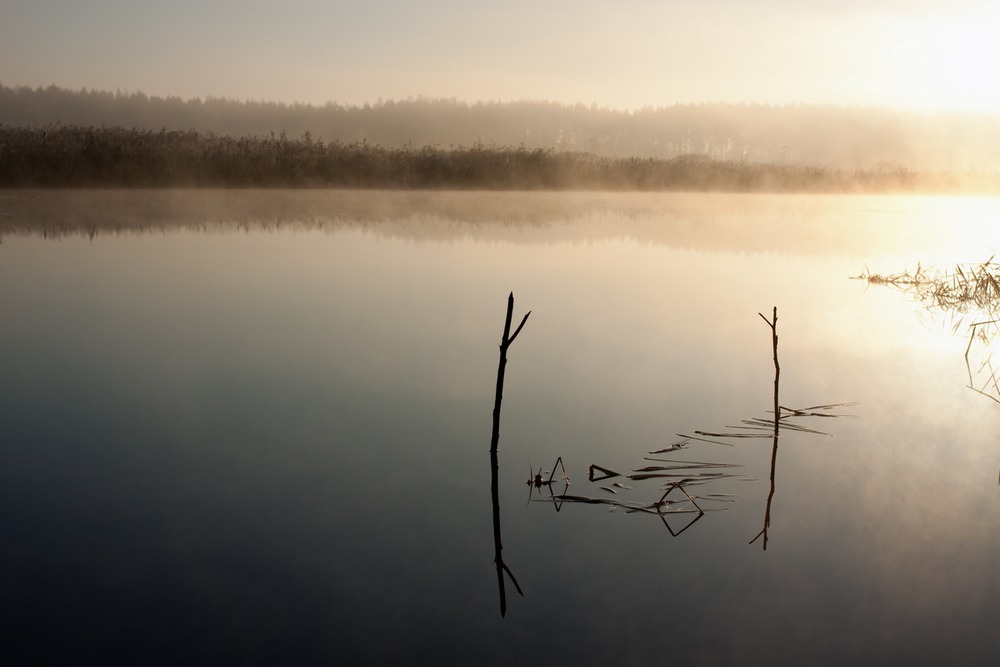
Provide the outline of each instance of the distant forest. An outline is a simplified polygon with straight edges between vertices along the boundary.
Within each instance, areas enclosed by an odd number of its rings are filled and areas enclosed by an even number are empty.
[[[549,158],[563,153],[621,160],[707,159],[721,163],[843,170],[854,172],[946,172],[980,179],[1000,172],[1000,116],[965,113],[921,113],[872,108],[804,105],[712,104],[682,105],[628,111],[537,101],[469,103],[445,99],[388,100],[362,106],[289,104],[209,98],[204,100],[148,96],[139,92],[73,91],[52,86],[42,88],[0,86],[0,125],[12,128],[90,127],[192,133],[219,143],[226,137],[262,142],[273,135],[340,146],[377,146],[386,151],[454,150],[545,151]]]

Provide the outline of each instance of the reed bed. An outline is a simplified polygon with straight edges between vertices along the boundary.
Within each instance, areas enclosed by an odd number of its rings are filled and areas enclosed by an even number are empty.
[[[54,125],[42,128],[0,126],[0,187],[109,187],[113,188],[208,187],[240,188],[257,187],[538,190],[605,190],[775,192],[871,192],[954,191],[966,188],[959,180],[905,170],[847,171],[799,165],[718,160],[690,154],[670,159],[597,157],[591,154],[548,149],[476,144],[445,149],[437,146],[387,148],[362,141],[349,143],[316,141],[308,132],[296,139],[281,135],[235,137],[187,131],[154,131],[116,127],[86,127]],[[1000,176],[976,184],[976,191],[1000,192]]]

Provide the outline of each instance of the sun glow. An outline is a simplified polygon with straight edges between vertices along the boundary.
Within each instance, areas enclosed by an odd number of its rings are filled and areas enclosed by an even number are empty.
[[[994,69],[1000,58],[1000,41],[995,40],[1000,28],[1000,10],[990,9],[961,16],[925,18],[918,21],[894,21],[884,26],[885,40],[883,46],[884,68],[884,85],[898,97],[897,106],[933,110],[946,110],[980,112],[1000,112],[1000,87],[995,85]]]

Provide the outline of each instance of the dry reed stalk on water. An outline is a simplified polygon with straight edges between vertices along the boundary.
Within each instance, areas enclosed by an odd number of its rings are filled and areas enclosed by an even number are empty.
[[[554,501],[558,508],[564,502],[607,506],[612,510],[620,508],[627,513],[658,514],[672,535],[677,536],[709,511],[723,511],[724,508],[702,508],[696,501],[733,502],[732,494],[716,493],[693,495],[686,489],[723,480],[755,481],[724,470],[744,466],[735,464],[660,458],[647,455],[644,460],[664,465],[649,465],[624,473],[596,464],[589,465],[588,478],[591,483],[617,478],[639,481],[660,480],[665,491],[658,501],[644,503],[632,502],[616,497],[596,497],[564,493],[536,501]],[[771,487],[765,511],[765,527],[751,542],[763,537],[766,550],[772,503],[774,497],[777,444],[781,428],[802,433],[830,435],[791,421],[798,418],[847,416],[835,410],[857,404],[850,402],[824,404],[798,408],[783,407],[779,401],[780,367],[777,352],[777,310],[775,306],[771,319],[761,316],[772,330],[772,349],[775,372],[771,419],[756,418],[748,419],[724,432],[696,430],[694,435],[677,434],[682,440],[648,454],[661,454],[687,449],[692,440],[734,447],[733,443],[709,438],[728,438],[735,439],[772,438],[770,474]],[[696,518],[679,530],[667,523],[666,514],[695,514]],[[631,490],[627,486],[615,481],[611,485],[598,486],[599,491],[618,497],[618,489]],[[678,491],[686,497],[682,500],[669,500],[666,495]],[[541,480],[540,472],[532,478],[537,482]],[[541,484],[551,484],[551,474],[549,480]],[[689,502],[693,507],[682,507]]]
[[[1000,384],[992,370],[990,349],[1000,332],[1000,318],[995,316],[1000,309],[1000,264],[991,256],[987,261],[979,264],[956,264],[952,270],[937,270],[925,271],[918,265],[916,274],[912,276],[907,272],[888,276],[871,273],[867,270],[856,278],[865,279],[871,284],[892,286],[911,294],[931,312],[940,312],[953,319],[952,333],[958,333],[968,317],[977,319],[968,325],[968,341],[965,351],[965,358],[969,375],[969,388],[1000,404]],[[986,358],[980,370],[988,366],[992,372],[978,388],[974,382],[970,355],[977,340],[981,345]]]

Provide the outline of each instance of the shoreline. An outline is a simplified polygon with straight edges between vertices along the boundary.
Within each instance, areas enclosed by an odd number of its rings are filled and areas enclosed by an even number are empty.
[[[1000,195],[1000,173],[919,172],[901,168],[847,170],[804,165],[718,160],[699,155],[684,155],[669,159],[641,158],[606,158],[584,153],[477,144],[470,147],[440,148],[435,146],[387,148],[362,142],[348,143],[315,141],[307,134],[296,140],[284,136],[234,137],[178,131],[62,126],[27,128],[0,126],[0,189],[252,189],[454,191],[611,192],[722,192],[727,193]]]

